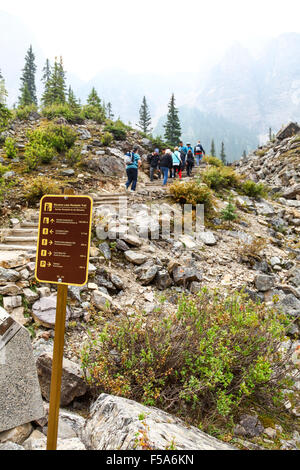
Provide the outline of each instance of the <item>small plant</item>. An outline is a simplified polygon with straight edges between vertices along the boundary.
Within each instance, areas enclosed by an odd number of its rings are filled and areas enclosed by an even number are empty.
[[[246,181],[242,183],[240,188],[242,193],[250,197],[252,197],[256,199],[261,197],[262,198],[266,197],[268,194],[268,190],[266,186],[262,183],[258,183],[258,184],[251,180],[246,180]]]
[[[9,137],[5,139],[4,148],[6,155],[9,159],[13,159],[17,157],[17,148],[15,139]]]
[[[14,111],[15,118],[20,120],[23,121],[27,121],[31,115],[33,113],[37,113],[37,106],[33,104],[31,105],[30,105],[19,107]]]
[[[81,147],[73,147],[67,151],[65,155],[65,157],[70,166],[74,166],[80,163],[82,158],[81,151],[82,151]]]
[[[24,188],[25,198],[30,204],[34,204],[40,201],[43,196],[47,194],[54,195],[60,193],[60,189],[58,183],[49,178],[43,176],[39,176],[33,180],[33,182],[28,183]]]
[[[178,311],[153,318],[140,315],[133,317],[121,316],[114,321],[107,323],[100,333],[91,333],[90,338],[82,350],[82,365],[86,379],[90,385],[96,387],[95,392],[109,393],[139,401],[146,405],[158,406],[171,412],[179,411],[197,424],[204,419],[215,416],[224,417],[227,421],[241,406],[258,400],[264,408],[274,407],[274,396],[278,399],[276,406],[281,407],[284,399],[281,390],[292,385],[287,377],[288,357],[284,351],[280,349],[289,322],[285,318],[263,304],[256,304],[241,293],[225,296],[203,289],[197,296],[191,297],[182,296],[178,303]],[[115,354],[110,354],[112,350],[118,351],[118,361]]]
[[[211,156],[205,156],[203,159],[204,162],[209,164],[210,165],[218,167],[220,167],[224,166],[223,162],[219,158]]]
[[[262,260],[261,259],[261,252],[265,249],[266,245],[266,240],[261,238],[257,237],[250,241],[249,243],[245,242],[240,243],[238,250],[239,255],[241,256],[242,260],[248,261],[252,264],[256,261]]]
[[[74,110],[71,106],[66,103],[64,104],[55,104],[44,107],[41,112],[42,116],[46,117],[47,119],[52,120],[56,118],[63,117],[70,123],[76,123],[80,124],[84,121],[84,117],[83,112],[78,110]]]
[[[105,132],[103,136],[101,138],[102,145],[107,147],[108,146],[112,143],[113,139],[113,135],[109,132]]]
[[[7,167],[3,166],[0,162],[0,179],[9,169],[9,167]]]
[[[224,221],[229,222],[229,223],[234,221],[238,218],[238,214],[236,212],[236,208],[233,204],[231,200],[230,200],[227,205],[221,212],[221,217]]]
[[[240,178],[237,174],[233,169],[229,167],[222,166],[220,167],[215,167],[207,168],[202,174],[202,181],[209,187],[217,191],[223,189],[231,188],[235,188],[239,187],[240,182]]]
[[[126,139],[128,127],[120,120],[115,121],[117,122],[108,121],[104,129],[104,131],[109,132],[113,135],[115,139],[121,141]]]
[[[177,181],[170,186],[169,191],[175,201],[184,204],[191,204],[195,206],[198,204],[204,204],[204,209],[207,214],[214,206],[213,192],[205,185],[196,180],[197,181],[192,181],[183,183],[179,181]]]

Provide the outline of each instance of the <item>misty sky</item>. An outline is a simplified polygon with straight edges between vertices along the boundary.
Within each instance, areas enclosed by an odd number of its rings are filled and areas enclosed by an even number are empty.
[[[114,67],[122,68],[134,72],[174,73],[178,70],[192,70],[217,58],[236,40],[246,45],[258,46],[259,39],[278,36],[282,32],[300,32],[300,24],[299,20],[300,6],[299,0],[225,0],[153,0],[149,1],[139,0],[84,0],[52,0],[48,2],[37,0],[0,0],[0,10],[18,17],[34,35],[44,55],[52,61],[55,56],[63,56],[66,69],[84,79],[90,79],[99,71],[105,68]],[[28,45],[23,45],[20,37],[20,46],[25,55]]]

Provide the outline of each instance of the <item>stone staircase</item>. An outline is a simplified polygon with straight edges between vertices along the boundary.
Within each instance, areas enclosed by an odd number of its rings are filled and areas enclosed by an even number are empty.
[[[39,212],[31,210],[27,212],[27,217],[22,221],[10,229],[4,229],[0,230],[0,252],[23,251],[36,252],[38,234]],[[166,187],[162,187],[162,179],[157,179],[152,182],[146,182],[144,187],[138,188],[136,193],[127,192],[111,193],[101,193],[93,194],[93,209],[95,209],[106,206],[118,206],[123,203],[140,202],[140,198],[148,197],[151,200],[156,194],[167,198]],[[198,175],[206,165],[202,165],[194,170],[193,176],[189,178],[184,174],[182,180],[188,181]],[[172,184],[175,180],[170,178],[167,184]]]

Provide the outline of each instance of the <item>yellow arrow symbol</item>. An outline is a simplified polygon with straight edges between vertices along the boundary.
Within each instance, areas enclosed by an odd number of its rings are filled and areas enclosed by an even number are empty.
[[[51,219],[50,222],[53,223],[56,221],[53,219]]]
[[[51,263],[49,261],[47,265],[49,267],[51,267]]]
[[[54,232],[54,230],[50,230],[50,234],[53,234]]]
[[[48,256],[52,256],[52,252],[50,250],[48,253]]]
[[[49,241],[49,245],[52,245],[54,243],[51,241]]]

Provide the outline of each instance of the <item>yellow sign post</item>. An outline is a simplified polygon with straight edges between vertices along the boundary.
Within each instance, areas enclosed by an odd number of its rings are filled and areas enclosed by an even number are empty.
[[[47,443],[47,450],[56,450],[57,442],[59,410],[60,404],[62,370],[68,285],[83,286],[87,281],[91,231],[92,209],[92,199],[88,196],[64,195],[56,196],[44,196],[41,200],[35,276],[39,282],[58,284],[54,342],[49,411]]]

